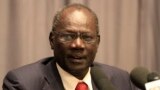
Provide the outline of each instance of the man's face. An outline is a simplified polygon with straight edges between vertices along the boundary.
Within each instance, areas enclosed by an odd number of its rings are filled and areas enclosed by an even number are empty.
[[[58,25],[55,32],[53,32],[54,37],[53,43],[54,53],[56,60],[61,67],[68,72],[75,74],[84,73],[88,71],[88,67],[90,67],[93,62],[94,59],[96,54],[99,42],[99,37],[97,34],[95,19],[94,20],[92,15],[92,17],[85,13],[81,11],[75,11],[71,12],[67,12],[62,15],[61,25]]]

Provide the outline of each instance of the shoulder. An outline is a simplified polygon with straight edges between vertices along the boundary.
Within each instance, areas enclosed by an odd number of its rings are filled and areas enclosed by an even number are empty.
[[[46,58],[39,60],[36,62],[26,65],[23,66],[12,70],[8,72],[8,74],[12,73],[13,75],[13,73],[19,76],[25,75],[24,76],[29,74],[31,76],[33,74],[40,74],[41,69],[46,65],[52,60],[52,57],[47,57],[49,58]]]
[[[104,64],[95,62],[94,65],[94,67],[98,67],[100,69],[106,74],[109,76],[107,77],[112,77],[110,76],[114,77],[112,76],[123,75],[127,75],[128,76],[129,75],[127,71],[121,69],[116,67]]]
[[[34,63],[23,66],[13,70],[9,71],[5,77],[3,83],[3,87],[6,88],[4,87],[10,88],[15,85],[17,85],[14,87],[19,87],[17,88],[22,89],[23,85],[33,85],[38,82],[42,82],[41,81],[43,77],[43,68],[49,63],[50,63],[53,58],[51,57],[43,59],[42,59]]]

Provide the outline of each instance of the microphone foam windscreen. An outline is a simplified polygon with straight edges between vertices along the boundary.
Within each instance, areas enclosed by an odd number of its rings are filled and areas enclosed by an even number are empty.
[[[153,73],[148,74],[147,79],[148,82],[155,81],[155,80],[159,80],[160,79],[160,75],[156,72],[151,72]]]
[[[147,77],[149,73],[150,72],[146,69],[142,67],[137,67],[131,71],[130,76],[131,80],[133,83],[134,84],[138,87],[144,90],[145,90],[145,83],[147,83]]]
[[[93,68],[92,66],[91,72],[92,78],[94,82],[98,88],[98,90],[115,90],[115,89],[112,84],[108,78],[103,72],[103,71],[99,69],[99,68],[94,66]]]

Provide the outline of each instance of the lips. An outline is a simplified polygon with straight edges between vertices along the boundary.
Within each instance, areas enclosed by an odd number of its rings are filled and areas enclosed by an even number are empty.
[[[76,63],[80,63],[84,62],[86,57],[84,56],[74,55],[70,55],[67,57],[71,62]]]
[[[72,58],[79,59],[84,59],[85,57],[86,56],[78,55],[69,55],[68,58]]]

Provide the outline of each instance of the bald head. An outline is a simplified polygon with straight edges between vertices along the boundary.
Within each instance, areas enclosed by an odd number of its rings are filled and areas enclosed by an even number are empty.
[[[98,20],[96,15],[92,10],[87,7],[80,4],[73,4],[71,5],[70,5],[64,8],[59,12],[55,15],[53,23],[52,31],[53,29],[53,31],[57,29],[57,27],[63,26],[65,22],[71,21],[73,22],[74,20],[75,24],[77,22],[84,22],[82,23],[87,25],[90,24],[95,25],[96,31],[98,35],[99,33]]]

